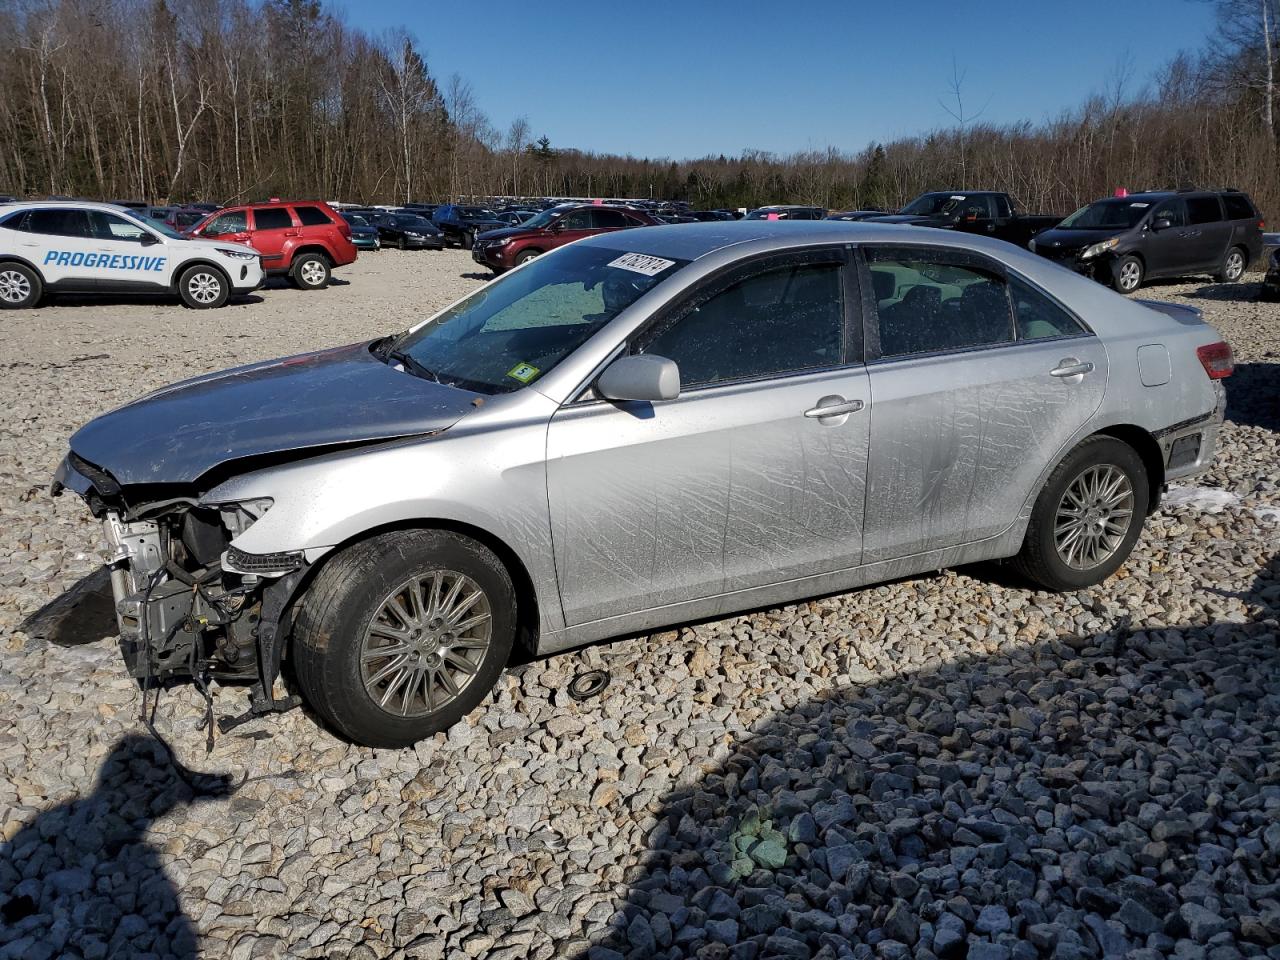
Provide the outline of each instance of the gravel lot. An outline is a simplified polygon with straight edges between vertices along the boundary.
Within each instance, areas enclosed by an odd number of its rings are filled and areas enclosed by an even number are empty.
[[[1158,285],[1143,294],[1201,306],[1238,352],[1223,449],[1212,472],[1171,495],[1120,575],[1087,594],[1032,592],[993,565],[918,577],[854,593],[605,645],[512,668],[471,721],[408,752],[371,751],[336,741],[301,710],[240,728],[204,757],[200,698],[184,686],[163,695],[156,720],[188,767],[249,777],[228,793],[199,796],[178,780],[138,721],[138,693],[117,662],[96,526],[77,498],[50,499],[46,485],[72,431],[84,421],[161,383],[242,362],[357,340],[404,325],[479,283],[467,254],[383,252],[362,258],[326,293],[266,289],[257,301],[206,314],[153,300],[65,301],[35,312],[0,315],[0,718],[0,960],[111,956],[308,957],[840,957],[1280,957],[1280,565],[1280,306],[1253,303],[1256,286]],[[576,705],[563,688],[583,663],[608,665],[615,680],[603,697]],[[220,690],[219,713],[239,712],[246,690]]]

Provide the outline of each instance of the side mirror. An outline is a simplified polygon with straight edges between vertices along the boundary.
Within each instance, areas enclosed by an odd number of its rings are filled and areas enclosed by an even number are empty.
[[[1161,231],[1170,228],[1172,225],[1170,219],[1161,218],[1152,222],[1151,226],[1153,231]]]
[[[606,399],[625,401],[656,401],[676,399],[680,393],[680,375],[676,363],[670,359],[655,355],[641,354],[621,357],[612,363],[599,377],[596,384],[598,393]]]
[[[139,239],[140,245],[145,247],[155,245],[160,243],[159,238],[148,232],[142,234]]]

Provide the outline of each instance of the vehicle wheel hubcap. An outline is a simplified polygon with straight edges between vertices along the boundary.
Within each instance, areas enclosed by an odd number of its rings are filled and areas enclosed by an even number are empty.
[[[314,261],[308,261],[302,265],[300,272],[302,279],[307,285],[314,286],[318,285],[323,282],[324,276],[324,270],[322,265]]]
[[[1054,527],[1054,540],[1058,555],[1067,566],[1077,570],[1090,570],[1109,560],[1120,547],[1132,524],[1134,503],[1133,488],[1127,475],[1115,465],[1105,464],[1087,468],[1068,486],[1058,505]]]
[[[0,299],[12,303],[21,303],[31,295],[31,286],[27,277],[15,270],[0,271]]]
[[[1121,269],[1121,284],[1124,289],[1133,289],[1137,287],[1140,279],[1140,269],[1136,263],[1130,262],[1123,265]]]
[[[209,273],[202,272],[192,276],[188,284],[188,291],[192,298],[201,303],[211,303],[217,300],[221,293],[222,286],[218,277]]]
[[[1242,256],[1239,252],[1233,252],[1229,257],[1227,263],[1226,275],[1231,280],[1238,279],[1243,272],[1244,268],[1244,260]]]
[[[368,695],[386,712],[403,717],[421,717],[436,712],[457,698],[478,672],[490,645],[493,612],[487,595],[470,577],[454,571],[436,570],[402,584],[382,602],[365,631],[360,650],[361,677]]]

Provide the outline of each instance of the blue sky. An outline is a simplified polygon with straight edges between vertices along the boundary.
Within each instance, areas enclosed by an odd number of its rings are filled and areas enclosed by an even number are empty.
[[[1201,49],[1214,26],[1211,5],[1193,0],[912,0],[864,2],[721,0],[628,3],[572,0],[457,2],[433,0],[332,0],[347,22],[375,34],[402,25],[413,34],[438,80],[459,72],[471,83],[480,107],[500,130],[521,114],[528,117],[535,137],[545,133],[555,145],[677,159],[754,148],[782,153],[831,145],[847,150],[945,125],[951,121],[939,102],[950,86],[953,56],[966,77],[963,87],[968,110],[985,107],[984,122],[1040,121],[1104,88],[1121,62],[1128,62],[1134,87],[1142,86],[1176,51]]]

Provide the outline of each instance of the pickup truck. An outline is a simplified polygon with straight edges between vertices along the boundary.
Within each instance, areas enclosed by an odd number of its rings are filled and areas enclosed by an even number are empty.
[[[995,237],[1023,247],[1037,234],[1058,224],[1063,217],[1019,214],[1009,194],[1001,192],[957,190],[930,192],[921,195],[896,214],[868,218],[868,222],[884,222],[928,226]]]

